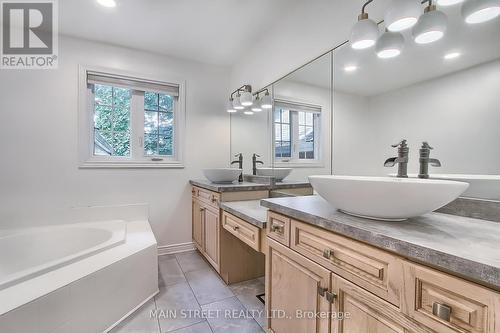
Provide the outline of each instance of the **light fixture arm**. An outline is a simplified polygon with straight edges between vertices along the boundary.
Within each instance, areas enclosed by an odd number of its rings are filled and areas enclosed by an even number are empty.
[[[368,0],[367,3],[366,1],[362,7],[361,15],[362,13],[362,15],[366,13],[366,8],[369,4],[373,2],[375,0]]]
[[[244,85],[242,86],[233,92],[231,93],[230,98],[233,99],[235,94],[237,94],[241,92],[252,92],[252,86],[250,85]]]
[[[269,94],[269,92],[268,88],[264,88],[262,89],[261,89],[257,91],[254,93],[252,94],[255,96],[259,97],[260,94],[266,92],[266,94]]]

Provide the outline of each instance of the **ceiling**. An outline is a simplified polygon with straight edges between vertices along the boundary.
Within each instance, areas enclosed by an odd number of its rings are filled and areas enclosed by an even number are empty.
[[[60,22],[60,34],[123,46],[216,65],[230,66],[237,62],[238,58],[274,25],[274,18],[280,15],[286,15],[288,10],[301,0],[254,0],[248,1],[234,0],[117,0],[117,8],[106,8],[97,4],[95,0],[65,0],[59,2]]]
[[[363,96],[373,96],[462,70],[473,66],[500,58],[500,39],[498,35],[500,28],[500,17],[492,21],[472,26],[465,24],[460,15],[460,6],[453,6],[442,9],[448,16],[449,20],[448,30],[443,40],[427,45],[419,45],[413,42],[409,33],[405,32],[406,45],[401,56],[391,59],[378,59],[373,48],[359,51],[353,50],[348,43],[334,51],[334,80],[335,90]],[[326,88],[330,87],[331,67],[329,57],[325,56],[290,75],[285,79]],[[457,51],[461,53],[461,57],[453,60],[444,60],[443,56],[450,51]],[[359,68],[354,72],[344,72],[344,66],[355,65]]]

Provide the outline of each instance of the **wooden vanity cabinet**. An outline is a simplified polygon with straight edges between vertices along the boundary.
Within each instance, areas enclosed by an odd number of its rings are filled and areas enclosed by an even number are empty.
[[[279,333],[283,332],[386,333],[500,333],[500,293],[490,289],[434,269],[407,260],[394,254],[273,212],[268,213],[268,226],[272,222],[290,225],[290,243],[286,242],[286,234],[268,234],[269,247],[266,258],[266,307],[270,315],[268,322],[269,332]],[[309,319],[296,318],[296,310],[320,314]],[[338,313],[349,313],[350,317],[339,321]],[[280,310],[284,310],[287,318],[282,318]]]
[[[257,252],[262,245],[261,239],[252,238],[253,233],[247,233],[241,224],[246,222],[242,221],[239,225],[232,225],[233,235],[227,230],[229,226],[224,227],[222,221],[223,212],[220,208],[220,203],[224,201],[253,200],[267,197],[268,191],[254,191],[219,193],[193,186],[192,191],[192,239],[196,247],[209,263],[219,274],[227,284],[235,283],[263,276],[265,267],[265,259],[262,253]],[[241,227],[236,232],[233,228],[237,226]],[[251,241],[256,242],[253,247]],[[235,223],[235,217],[231,221]],[[246,239],[245,243],[240,239]],[[255,230],[248,227],[250,231]]]

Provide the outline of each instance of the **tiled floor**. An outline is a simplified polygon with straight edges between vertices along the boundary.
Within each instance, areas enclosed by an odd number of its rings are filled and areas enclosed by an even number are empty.
[[[184,333],[217,333],[221,332],[256,333],[264,332],[265,322],[264,305],[257,299],[256,295],[264,293],[264,279],[262,278],[227,286],[217,274],[198,252],[188,252],[179,254],[159,257],[159,281],[160,293],[152,300],[148,302],[118,326],[110,333],[163,333],[167,332]],[[151,317],[151,312],[156,310],[157,317]]]

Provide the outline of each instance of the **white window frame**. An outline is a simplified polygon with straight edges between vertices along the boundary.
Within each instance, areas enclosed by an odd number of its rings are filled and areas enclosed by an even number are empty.
[[[293,100],[286,98],[275,98],[272,116],[272,128],[273,132],[272,137],[272,153],[274,165],[278,167],[311,168],[320,168],[324,167],[321,138],[323,116],[323,107],[321,106],[301,101]],[[291,108],[290,112],[291,126],[291,134],[292,158],[277,158],[275,152],[275,130],[274,113],[276,109],[280,104],[290,104],[299,107],[295,110]],[[300,106],[311,109],[317,109],[320,117],[314,117],[314,149],[315,159],[299,159],[299,129],[298,112],[305,111],[300,109]]]
[[[78,116],[79,140],[79,168],[184,168],[183,160],[185,137],[185,81],[178,79],[174,80],[143,75],[107,68],[79,65],[79,98]],[[174,105],[174,140],[172,156],[157,156],[145,155],[144,144],[144,95],[135,90],[132,91],[132,95],[130,111],[130,157],[114,156],[102,156],[94,155],[94,96],[87,82],[87,75],[90,72],[103,73],[110,76],[123,77],[131,79],[168,85],[177,85],[179,89],[179,96]],[[141,112],[132,112],[138,110]]]

